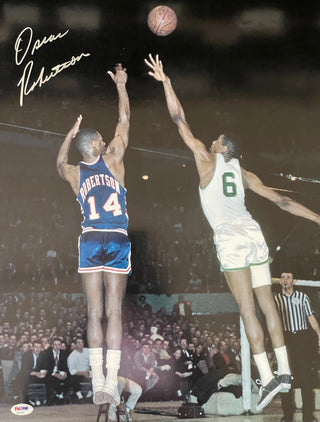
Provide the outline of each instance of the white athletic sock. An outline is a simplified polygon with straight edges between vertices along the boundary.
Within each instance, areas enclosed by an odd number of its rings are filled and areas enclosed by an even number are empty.
[[[118,377],[118,372],[120,365],[121,354],[121,350],[114,350],[108,349],[106,355],[106,366],[107,370],[106,385],[113,390],[117,390],[118,382],[117,375]]]
[[[92,372],[92,380],[93,390],[94,392],[98,391],[102,391],[103,385],[104,387],[105,377],[103,371],[103,349],[101,348],[89,348],[89,359]]]
[[[278,373],[281,374],[287,374],[291,375],[291,373],[288,358],[287,350],[285,344],[284,346],[276,348],[274,348],[274,350],[276,357],[278,365]]]
[[[274,377],[270,367],[266,352],[264,352],[259,354],[253,355],[256,364],[260,375],[262,385],[264,386],[268,384],[271,380]]]

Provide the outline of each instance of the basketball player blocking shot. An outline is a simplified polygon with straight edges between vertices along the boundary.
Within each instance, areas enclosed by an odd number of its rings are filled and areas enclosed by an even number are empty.
[[[287,212],[310,220],[320,225],[320,216],[289,198],[281,195],[263,184],[257,176],[241,167],[238,159],[240,155],[239,146],[235,140],[223,134],[213,141],[208,151],[203,143],[194,136],[186,120],[183,108],[175,93],[168,76],[164,73],[162,63],[158,56],[154,57],[150,54],[145,62],[150,69],[149,75],[163,84],[168,110],[183,140],[193,153],[200,180],[199,193],[203,211],[214,232],[214,239],[220,264],[228,285],[238,305],[248,339],[261,379],[260,395],[257,410],[264,408],[278,392],[288,392],[291,386],[291,375],[281,321],[271,292],[271,279],[268,260],[268,248],[258,223],[252,218],[245,205],[245,189],[250,189],[259,195],[271,201]],[[255,312],[254,294],[266,319],[278,365],[277,376],[272,373],[264,346],[264,334]]]

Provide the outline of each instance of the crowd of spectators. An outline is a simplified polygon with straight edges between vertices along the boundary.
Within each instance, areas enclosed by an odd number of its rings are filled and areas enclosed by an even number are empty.
[[[91,399],[89,363],[87,352],[86,320],[86,305],[82,296],[72,298],[68,293],[53,294],[49,291],[38,293],[32,287],[28,294],[3,294],[0,304],[0,358],[2,362],[11,361],[11,372],[2,381],[1,395],[2,400],[9,401],[20,399],[28,400],[28,384],[45,383],[47,392],[45,403],[65,403],[71,400],[80,403]],[[188,310],[182,296],[169,314],[163,308],[154,313],[143,295],[138,303],[125,299],[124,310],[122,357],[119,375],[135,383],[135,401],[142,395],[142,400],[182,400],[186,398],[199,378],[218,369],[223,374],[231,372],[240,373],[241,365],[238,324],[232,321],[221,323],[213,319],[204,319],[192,315]],[[82,382],[86,387],[86,391],[81,386]],[[56,362],[56,352],[60,352]]]
[[[232,314],[220,315],[216,317],[196,315],[192,314],[191,305],[181,294],[169,313],[162,307],[157,312],[153,311],[145,296],[141,295],[136,303],[128,294],[125,299],[124,308],[122,353],[118,380],[119,387],[125,394],[128,415],[135,406],[138,400],[146,401],[185,400],[194,396],[200,404],[205,403],[213,393],[223,390],[231,392],[238,398],[241,394],[241,388],[238,384],[224,387],[222,382],[225,376],[241,373],[241,351],[238,319]],[[5,402],[15,403],[21,400],[36,406],[43,405],[74,403],[87,403],[92,401],[91,381],[86,330],[87,323],[85,296],[61,292],[55,293],[48,291],[37,292],[32,287],[27,294],[3,294],[0,300],[0,360],[2,367],[0,381],[0,399]],[[45,395],[32,396],[29,389],[36,384],[45,385]],[[269,337],[266,335],[266,348],[270,359],[273,363],[273,370],[277,369]],[[251,379],[259,378],[255,364],[251,361]],[[314,368],[319,369],[317,361]]]

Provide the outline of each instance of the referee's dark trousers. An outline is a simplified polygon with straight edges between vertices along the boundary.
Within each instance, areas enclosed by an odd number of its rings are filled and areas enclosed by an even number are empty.
[[[312,342],[310,334],[308,330],[301,330],[294,333],[286,331],[284,332],[287,349],[289,356],[289,360],[292,372],[294,378],[292,387],[289,393],[285,393],[281,394],[282,407],[284,414],[285,421],[289,422],[293,420],[293,415],[295,408],[294,394],[293,389],[296,388],[301,388],[302,404],[303,422],[307,422],[312,421],[313,417],[314,405],[313,384],[312,377]]]

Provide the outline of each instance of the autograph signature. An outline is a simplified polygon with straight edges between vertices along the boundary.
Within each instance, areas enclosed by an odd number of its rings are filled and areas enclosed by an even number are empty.
[[[20,86],[20,106],[23,106],[24,97],[30,94],[36,87],[40,87],[56,76],[64,70],[71,66],[73,66],[83,58],[90,56],[90,53],[82,53],[77,56],[72,56],[70,60],[56,65],[51,68],[49,74],[46,70],[44,65],[39,72],[38,78],[37,76],[32,83],[30,81],[34,64],[33,60],[28,61],[23,70],[22,75],[17,85]],[[33,56],[36,51],[46,44],[55,42],[55,41],[64,37],[68,34],[69,30],[68,30],[63,33],[59,33],[55,35],[51,35],[42,39],[36,39],[31,48],[33,36],[33,31],[31,27],[26,27],[21,31],[16,40],[15,45],[15,62],[17,66],[21,65],[29,52]],[[25,35],[27,37],[26,48],[20,48],[24,41]]]

